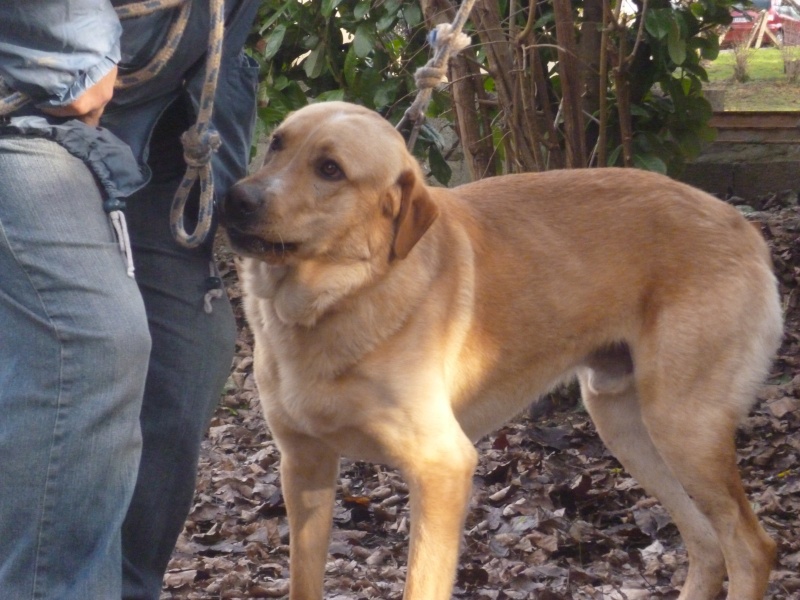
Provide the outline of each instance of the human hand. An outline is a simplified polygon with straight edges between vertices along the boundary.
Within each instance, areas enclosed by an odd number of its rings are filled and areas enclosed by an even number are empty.
[[[63,106],[42,108],[43,113],[59,117],[74,117],[91,126],[98,126],[102,114],[106,105],[112,99],[118,68],[114,66],[111,71],[92,87],[88,89],[72,103]]]

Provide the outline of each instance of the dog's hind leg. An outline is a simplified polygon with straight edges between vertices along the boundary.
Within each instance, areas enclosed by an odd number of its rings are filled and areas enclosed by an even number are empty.
[[[725,573],[724,558],[712,525],[697,507],[659,454],[644,425],[632,376],[624,372],[624,366],[630,359],[619,355],[616,364],[609,363],[610,355],[604,354],[601,361],[593,360],[589,362],[594,368],[581,369],[579,376],[583,401],[603,441],[614,455],[647,492],[657,497],[671,515],[683,538],[690,560],[689,573],[678,600],[713,600],[721,589]]]
[[[692,390],[642,393],[641,412],[643,421],[659,453],[700,511],[708,520],[716,533],[724,558],[729,579],[728,598],[732,600],[761,600],[764,596],[775,557],[775,544],[761,528],[746,496],[737,467],[734,437],[739,415],[725,409],[725,402],[738,393],[734,386],[717,380],[706,384],[695,382]],[[655,400],[655,394],[668,394],[669,399]],[[693,400],[685,406],[689,393]]]
[[[780,308],[774,292],[768,295],[768,286],[759,287],[736,280],[736,284],[720,290],[721,297],[729,299],[726,305],[696,298],[681,305],[674,304],[660,315],[647,336],[641,338],[634,352],[635,376],[641,418],[653,444],[671,472],[713,528],[723,555],[729,581],[728,600],[760,600],[764,597],[775,558],[776,546],[761,527],[748,501],[737,467],[735,430],[754,402],[757,389],[766,374],[781,333]],[[693,535],[683,527],[682,535]],[[695,554],[691,560],[704,559]]]
[[[325,565],[327,557],[339,464],[339,456],[317,439],[294,434],[284,434],[278,438],[281,455],[281,484],[288,516],[290,535],[290,600],[322,600]]]

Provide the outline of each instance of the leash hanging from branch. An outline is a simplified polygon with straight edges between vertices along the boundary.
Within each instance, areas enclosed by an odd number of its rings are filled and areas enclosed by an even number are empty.
[[[459,8],[452,23],[446,23],[438,25],[429,33],[428,40],[434,51],[434,56],[426,65],[418,69],[415,73],[415,82],[419,91],[414,101],[405,112],[396,129],[400,130],[406,123],[411,122],[413,126],[408,141],[408,148],[413,149],[421,127],[424,121],[427,108],[431,100],[433,89],[446,80],[447,70],[450,58],[468,46],[472,39],[462,31],[476,0],[464,0]]]

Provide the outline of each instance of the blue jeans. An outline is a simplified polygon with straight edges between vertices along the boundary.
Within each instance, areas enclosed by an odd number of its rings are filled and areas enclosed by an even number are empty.
[[[136,282],[128,277],[94,177],[83,163],[52,142],[41,138],[0,137],[0,593],[5,599],[158,599],[163,572],[192,500],[199,443],[230,367],[235,331],[228,300],[215,300],[211,315],[203,310],[204,285],[209,273],[210,247],[186,251],[171,240],[166,216],[175,182],[152,185],[130,199],[128,213],[137,271]]]

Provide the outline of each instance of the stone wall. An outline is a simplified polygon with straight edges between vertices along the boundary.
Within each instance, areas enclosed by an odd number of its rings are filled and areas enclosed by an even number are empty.
[[[747,200],[775,192],[783,192],[789,190],[800,191],[800,145],[780,143],[762,143],[750,144],[744,143],[728,144],[716,143],[710,145],[699,158],[688,165],[681,178],[685,182],[723,198],[734,196]]]

